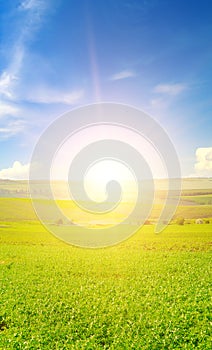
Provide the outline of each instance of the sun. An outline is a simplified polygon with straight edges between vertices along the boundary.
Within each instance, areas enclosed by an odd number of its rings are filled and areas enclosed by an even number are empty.
[[[134,175],[132,170],[124,163],[119,160],[113,159],[102,159],[89,167],[85,175],[84,182],[85,189],[87,193],[91,200],[97,201],[102,201],[106,200],[107,196],[107,185],[112,181],[117,182],[121,188],[122,192],[122,201],[129,201],[132,194],[136,195],[136,179]]]

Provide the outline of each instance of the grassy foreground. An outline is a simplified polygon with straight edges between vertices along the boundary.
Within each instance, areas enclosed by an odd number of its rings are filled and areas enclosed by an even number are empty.
[[[78,349],[205,349],[211,349],[210,329],[211,325],[210,306],[210,276],[212,224],[197,225],[193,224],[181,226],[171,225],[160,235],[154,235],[154,226],[144,226],[136,235],[116,246],[104,249],[92,250],[76,248],[63,243],[52,236],[35,220],[9,220],[9,216],[0,222],[0,242],[1,246],[0,261],[1,294],[0,323],[0,349]],[[12,210],[8,203],[7,213]]]

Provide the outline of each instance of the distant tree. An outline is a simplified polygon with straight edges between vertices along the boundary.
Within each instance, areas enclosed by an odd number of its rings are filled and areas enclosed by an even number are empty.
[[[163,224],[166,225],[170,224],[169,223],[169,221],[167,220],[163,220]]]
[[[144,225],[151,225],[151,221],[149,220],[145,220]]]
[[[58,225],[63,225],[63,220],[61,218],[57,220],[56,223]]]
[[[203,224],[204,223],[202,219],[200,218],[196,220],[196,224]]]
[[[178,225],[184,225],[185,221],[185,219],[181,217],[182,218],[177,218],[176,223]]]

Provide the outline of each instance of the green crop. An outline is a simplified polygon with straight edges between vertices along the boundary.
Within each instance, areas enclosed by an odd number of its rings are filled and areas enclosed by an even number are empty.
[[[159,236],[155,234],[153,225],[144,226],[139,232],[125,242],[113,247],[94,250],[76,248],[63,243],[52,236],[33,218],[33,212],[28,211],[29,219],[24,221],[24,214],[20,211],[13,220],[1,219],[0,228],[0,276],[1,280],[0,335],[0,349],[33,349],[49,350],[60,349],[156,349],[211,349],[210,276],[212,231],[212,224],[169,225]],[[16,211],[17,200],[10,199],[10,205],[2,209],[5,215]]]

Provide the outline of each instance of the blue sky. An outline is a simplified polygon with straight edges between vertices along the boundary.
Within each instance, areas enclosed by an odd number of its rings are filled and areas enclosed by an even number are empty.
[[[89,0],[84,1],[78,0],[0,0],[0,177],[8,176],[8,171],[3,170],[12,168],[15,160],[25,166],[29,163],[33,149],[39,136],[56,117],[69,110],[89,103],[104,101],[122,102],[139,108],[147,112],[165,128],[173,142],[179,155],[183,176],[197,175],[202,176],[212,176],[212,20],[212,1],[182,0]]]

